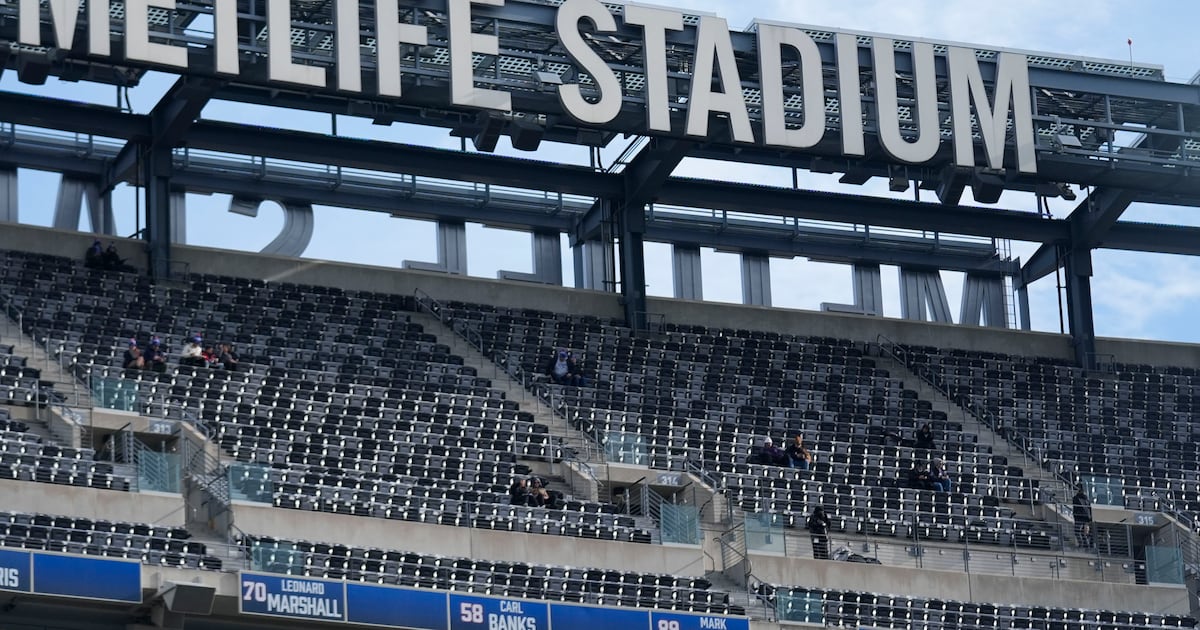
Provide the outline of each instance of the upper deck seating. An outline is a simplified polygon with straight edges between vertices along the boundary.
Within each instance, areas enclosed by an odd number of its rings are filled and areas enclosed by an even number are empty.
[[[219,570],[222,566],[221,559],[210,555],[205,543],[189,540],[192,536],[185,528],[42,514],[0,512],[0,540],[5,547],[134,559],[150,565]]]
[[[50,344],[73,370],[91,383],[104,404],[115,404],[151,415],[178,414],[202,424],[234,458],[271,467],[269,478],[251,481],[275,489],[269,500],[282,507],[480,526],[486,524],[529,531],[648,543],[650,534],[602,504],[569,501],[558,510],[507,514],[507,489],[515,477],[530,472],[520,459],[557,460],[563,456],[561,446],[533,418],[408,317],[415,306],[412,297],[216,276],[192,276],[186,286],[157,284],[138,276],[90,271],[67,259],[8,251],[0,260],[0,290],[28,333]],[[241,356],[236,371],[176,365],[181,340],[197,333],[210,342],[232,342]],[[147,345],[152,337],[161,337],[170,368],[163,372],[125,370],[115,365],[129,338]]]
[[[1193,406],[1200,401],[1200,379],[1192,368],[1116,364],[1110,372],[1088,372],[1056,360],[991,353],[948,350],[930,347],[907,347],[903,349],[906,362],[946,388],[956,400],[996,426],[1006,437],[1040,458],[1048,469],[1086,483],[1095,500],[1139,510],[1176,509],[1196,523],[1200,508],[1200,432],[1193,421]]]

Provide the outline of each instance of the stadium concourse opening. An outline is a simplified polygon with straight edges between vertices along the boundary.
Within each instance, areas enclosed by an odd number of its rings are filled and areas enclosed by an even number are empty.
[[[1133,203],[1200,206],[1200,84],[1171,80],[1155,65],[758,20],[736,32],[718,15],[590,0],[24,0],[0,4],[0,63],[23,85],[0,95],[0,571],[0,625],[64,628],[392,627],[434,630],[753,629],[789,626],[1082,630],[1195,628],[1200,541],[1200,356],[1193,345],[1096,337],[1092,303],[1093,251],[1198,255],[1198,228],[1122,219]],[[363,217],[431,221],[434,259],[367,265],[316,259],[314,244]],[[771,263],[798,259],[843,266],[851,298],[808,311],[773,308]],[[467,254],[496,255],[477,225],[528,233],[531,269],[473,277]],[[705,302],[702,257],[711,250],[738,257],[743,303]],[[1029,286],[1055,275],[1063,322],[1058,332],[1033,332]],[[649,295],[647,251],[669,245],[671,296]],[[261,227],[273,211],[281,229],[255,246],[227,221]],[[18,192],[44,192],[32,170],[57,173],[57,200]],[[952,315],[943,272],[962,277],[960,313]],[[387,230],[352,229],[346,248],[367,248]],[[697,161],[716,166],[707,180],[680,175]],[[121,265],[86,264],[107,246]],[[827,175],[837,192],[805,189]]]

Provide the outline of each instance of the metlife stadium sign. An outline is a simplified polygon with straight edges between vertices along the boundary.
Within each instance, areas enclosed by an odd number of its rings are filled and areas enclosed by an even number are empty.
[[[844,156],[863,156],[866,151],[864,112],[874,113],[870,125],[884,151],[898,162],[917,165],[932,161],[943,143],[938,81],[940,72],[948,84],[950,127],[955,164],[965,167],[1005,168],[1006,147],[1012,143],[1012,166],[1023,173],[1036,173],[1034,125],[1027,60],[1020,52],[998,51],[982,63],[974,48],[916,40],[899,50],[895,39],[838,32],[834,37],[834,59],[824,59],[812,37],[801,27],[765,21],[755,22],[758,101],[748,103],[743,87],[755,83],[740,70],[728,24],[722,17],[706,15],[686,24],[683,12],[631,3],[616,12],[598,0],[564,0],[556,9],[555,32],[559,45],[578,70],[553,88],[564,112],[580,124],[611,129],[627,99],[620,72],[600,54],[599,42],[608,34],[633,29],[642,35],[644,127],[617,132],[677,134],[711,140],[710,125],[714,117],[727,121],[729,143],[795,149],[811,148],[837,132]],[[501,55],[499,37],[472,28],[472,19],[480,10],[504,11],[505,0],[446,0],[432,3],[444,19],[445,42],[431,42],[431,26],[418,18],[424,12],[403,12],[411,17],[401,21],[402,10],[431,4],[429,0],[334,0],[334,69],[297,60],[293,46],[293,8],[314,4],[305,0],[262,0],[267,22],[267,82],[402,101],[412,48],[444,44],[449,56],[448,105],[481,111],[512,112],[512,93],[479,83],[473,66],[479,55]],[[157,42],[150,18],[177,9],[175,0],[124,0],[123,9],[124,60],[163,70],[201,73],[236,80],[245,71],[240,53],[238,1],[212,0],[211,67],[189,67],[189,46]],[[86,30],[88,58],[112,56],[114,15],[108,0],[19,0],[19,43],[81,50],[76,38]],[[671,39],[685,32],[694,39],[686,101],[670,99],[667,57]],[[864,97],[862,50],[878,79]],[[912,75],[902,90],[897,82],[897,57],[903,57]],[[822,73],[831,63],[836,70],[836,94],[828,94]],[[838,98],[838,126],[827,125],[827,98]],[[673,128],[672,110],[687,109],[683,129]],[[372,85],[363,84],[366,64],[374,68]],[[360,44],[365,32],[375,41],[369,52]],[[82,15],[88,26],[76,33]]]

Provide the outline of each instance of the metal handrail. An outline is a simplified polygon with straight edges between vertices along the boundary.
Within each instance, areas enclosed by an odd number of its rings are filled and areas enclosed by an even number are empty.
[[[894,542],[883,542],[877,537],[847,533],[831,532],[828,539],[831,558],[837,560],[856,552],[889,565],[973,574],[1079,579],[1106,582],[1132,583],[1136,581],[1134,574],[1144,563],[1134,557],[1133,548],[1122,549],[1123,553],[1111,554],[1102,553],[1103,541],[1095,549],[1070,552],[1063,550],[1042,550],[1010,545],[998,545],[974,542],[968,539],[958,542],[913,537]],[[809,557],[806,543],[788,541],[796,538],[807,539],[809,535],[781,526],[773,526],[770,531],[784,541],[773,545],[768,550],[778,553],[781,549],[787,557]],[[1132,540],[1131,526],[1125,525],[1125,540]],[[755,550],[748,546],[747,555]]]

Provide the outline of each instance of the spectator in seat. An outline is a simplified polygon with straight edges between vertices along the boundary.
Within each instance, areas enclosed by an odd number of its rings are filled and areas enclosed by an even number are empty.
[[[811,452],[803,445],[803,437],[797,434],[790,443],[786,447],[785,452],[789,460],[789,465],[793,468],[797,468],[803,470],[809,470],[813,459]]]
[[[913,466],[910,470],[908,476],[907,487],[914,489],[923,490],[933,489],[929,477],[929,471],[927,466]]]
[[[546,366],[546,373],[556,384],[578,386],[583,385],[583,378],[579,373],[577,364],[572,354],[564,348],[559,348]]]
[[[913,446],[918,449],[931,450],[936,449],[932,427],[932,423],[927,422],[916,432]]]
[[[161,349],[161,340],[156,336],[151,339],[148,349],[143,354],[145,370],[146,369],[161,373],[165,372],[166,368],[165,355]]]
[[[236,354],[234,353],[232,345],[228,343],[224,343],[220,345],[220,350],[218,358],[220,366],[229,371],[234,371],[237,369],[238,359]]]
[[[100,240],[96,239],[86,251],[84,258],[84,266],[87,268],[101,270],[105,269],[102,246]]]
[[[202,337],[199,335],[194,335],[183,348],[179,364],[197,367],[204,367],[206,364],[203,354]]]
[[[101,259],[103,269],[126,272],[135,272],[136,268],[127,264],[125,259],[120,256],[115,247],[115,243],[111,242],[105,250]]]
[[[139,370],[145,368],[145,360],[143,354],[138,346],[136,340],[130,338],[127,349],[124,354],[122,365],[125,369],[134,369]]]
[[[931,462],[929,468],[929,482],[933,485],[933,489],[940,492],[951,492],[952,484],[947,471],[944,461],[940,458],[934,458]]]
[[[555,503],[554,497],[544,485],[540,478],[535,477],[530,480],[530,495],[531,499],[530,504],[536,507],[541,507],[549,509],[555,509]]]
[[[813,510],[807,520],[806,526],[809,531],[810,535],[814,559],[829,559],[829,551],[830,547],[828,533],[830,525],[830,521],[821,506],[817,506]]]
[[[508,491],[510,496],[510,505],[523,506],[530,504],[530,492],[526,480],[522,478],[518,478],[513,482]]]
[[[790,461],[786,452],[774,444],[773,440],[769,436],[764,439],[761,449],[761,463],[769,465],[784,466],[790,466]]]
[[[209,345],[204,347],[201,354],[206,367],[214,368],[219,366],[219,355],[212,345]]]
[[[1095,542],[1092,533],[1092,510],[1091,503],[1085,492],[1083,485],[1079,485],[1075,494],[1072,499],[1072,505],[1075,535],[1078,546],[1084,548],[1091,548]]]

